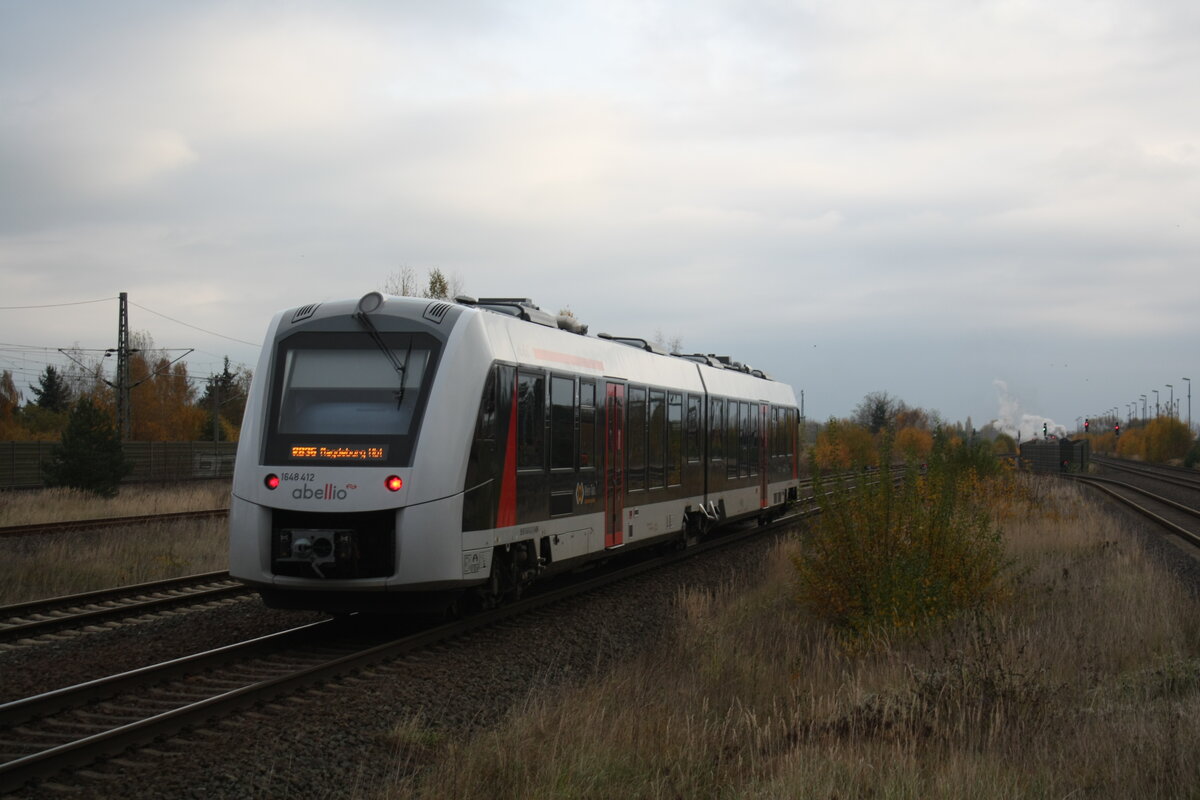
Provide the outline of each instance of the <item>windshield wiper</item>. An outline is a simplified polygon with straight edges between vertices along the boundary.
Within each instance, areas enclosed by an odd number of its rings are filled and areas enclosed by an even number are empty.
[[[383,296],[377,292],[370,292],[359,301],[357,309],[352,316],[362,325],[379,350],[385,355],[400,378],[400,386],[399,391],[395,393],[397,400],[397,410],[402,406],[405,392],[406,365],[411,355],[412,339],[409,335],[408,349],[404,362],[400,361],[392,349],[386,344],[381,335],[368,316],[368,312],[377,310],[383,302]]]

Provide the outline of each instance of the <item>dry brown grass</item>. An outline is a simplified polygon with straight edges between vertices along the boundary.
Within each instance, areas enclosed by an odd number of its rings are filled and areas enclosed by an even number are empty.
[[[0,605],[220,570],[228,569],[228,526],[224,519],[148,525],[121,531],[84,531],[75,533],[15,538],[6,541],[6,558],[0,561]]]
[[[5,539],[6,557],[0,561],[0,605],[26,601],[228,568],[228,535],[225,519],[139,526],[124,530],[98,530]],[[0,494],[0,525],[34,524],[45,522],[127,516],[229,507],[229,483],[216,481],[168,487],[142,486],[124,488],[116,498],[107,499],[69,489],[58,489]]]
[[[87,492],[66,488],[0,492],[0,526],[6,526],[187,511],[229,508],[230,483],[226,479],[166,485],[134,485],[122,487],[117,497],[105,498]]]
[[[455,741],[411,719],[397,729],[396,744],[415,774],[382,791],[385,797],[588,798],[1069,797],[1110,798],[1195,797],[1200,774],[1200,608],[1112,522],[1068,486],[1032,484],[1001,521],[1007,549],[1020,576],[1005,600],[913,637],[850,639],[799,615],[791,584],[794,543],[779,547],[760,586],[680,596],[678,636],[664,650],[581,687],[535,691],[507,724],[466,741]]]

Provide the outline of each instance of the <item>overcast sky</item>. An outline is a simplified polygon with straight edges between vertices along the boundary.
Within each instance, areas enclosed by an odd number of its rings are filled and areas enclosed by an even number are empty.
[[[682,339],[686,351],[728,353],[804,390],[809,419],[847,415],[866,393],[878,390],[978,426],[1002,414],[1044,416],[1073,429],[1077,417],[1129,406],[1140,394],[1185,397],[1184,377],[1200,378],[1200,5],[1182,0],[927,2],[383,2],[0,2],[0,366],[31,382],[61,347],[115,347],[119,291],[129,294],[131,326],[165,348],[192,348],[191,375],[219,371],[222,355],[253,366],[269,317],[280,308],[371,292],[403,266],[455,275],[469,295],[527,296],[552,312],[568,306],[596,332]]]

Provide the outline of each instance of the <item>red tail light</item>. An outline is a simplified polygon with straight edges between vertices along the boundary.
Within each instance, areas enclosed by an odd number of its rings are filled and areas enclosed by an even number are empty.
[[[403,480],[398,476],[392,475],[385,479],[385,485],[388,490],[394,492],[399,491],[403,485]]]
[[[280,484],[280,478],[274,474],[268,474],[264,480],[264,484],[268,489],[273,490],[277,488]]]

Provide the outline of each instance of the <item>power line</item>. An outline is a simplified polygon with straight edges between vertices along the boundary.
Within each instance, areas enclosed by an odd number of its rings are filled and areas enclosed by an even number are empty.
[[[153,310],[139,304],[130,301],[130,304],[140,309],[189,328],[232,341],[259,348],[258,344],[239,339],[198,327]]]
[[[105,302],[117,299],[116,297],[107,297],[93,300],[65,303],[36,305],[0,307],[0,310],[12,310],[35,309],[52,308],[81,305],[94,303]]]

